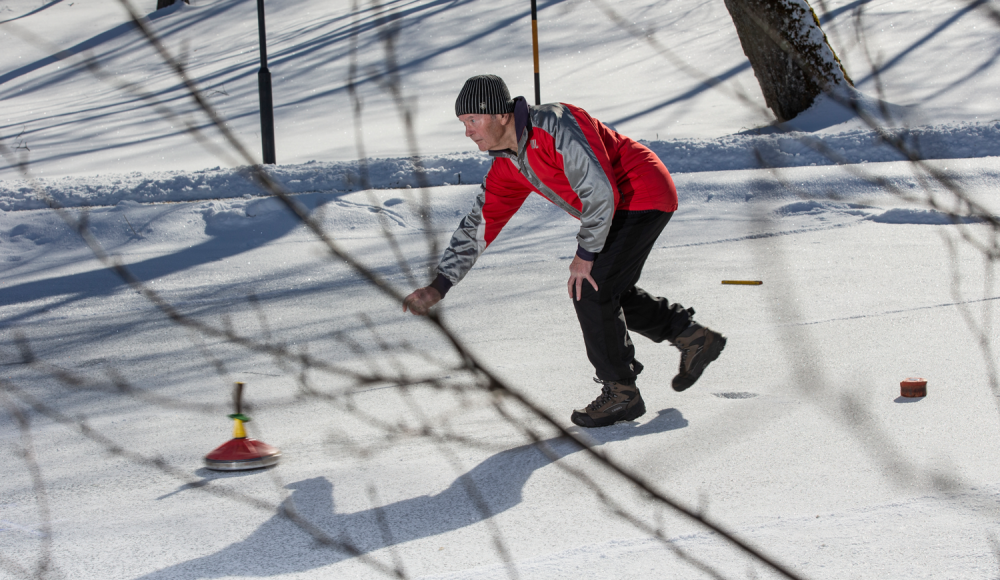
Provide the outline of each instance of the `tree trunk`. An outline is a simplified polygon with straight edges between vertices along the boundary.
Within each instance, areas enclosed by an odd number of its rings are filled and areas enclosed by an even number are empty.
[[[790,120],[811,106],[821,92],[829,92],[853,84],[821,29],[818,18],[806,0],[724,0],[733,20],[744,51],[750,61],[768,106],[781,122]]]
[[[168,7],[174,4],[176,0],[157,0],[157,10]],[[190,0],[184,0],[185,3],[190,4]]]

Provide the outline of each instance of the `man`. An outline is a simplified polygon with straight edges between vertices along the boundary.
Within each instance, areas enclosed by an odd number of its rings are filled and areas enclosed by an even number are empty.
[[[589,358],[595,368],[597,382],[603,384],[601,395],[586,407],[574,411],[570,420],[583,427],[598,427],[640,417],[646,408],[635,382],[644,365],[635,360],[629,329],[656,342],[667,341],[681,350],[680,369],[671,386],[678,392],[689,388],[725,347],[726,338],[692,321],[694,311],[650,295],[635,285],[654,243],[677,207],[677,193],[668,171],[652,151],[604,125],[576,106],[558,103],[530,107],[522,96],[512,100],[504,81],[493,74],[469,78],[456,100],[456,114],[465,126],[466,136],[495,158],[472,210],[461,222],[439,264],[434,282],[406,296],[402,309],[422,316],[461,280],[533,190],[581,221],[576,255],[569,267],[568,292],[575,305]]]

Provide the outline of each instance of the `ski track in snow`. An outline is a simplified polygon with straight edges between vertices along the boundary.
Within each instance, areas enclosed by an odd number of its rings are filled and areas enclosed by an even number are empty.
[[[992,297],[931,305],[889,311],[870,313],[859,315],[806,322],[794,323],[786,326],[806,326],[824,324],[848,320],[852,320],[883,316],[888,316],[910,312],[932,309],[936,309],[975,304],[1000,300],[1000,296],[996,297]]]

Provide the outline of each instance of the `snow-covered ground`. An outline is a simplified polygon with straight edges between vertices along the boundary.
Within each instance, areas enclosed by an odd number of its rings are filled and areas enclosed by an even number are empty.
[[[0,135],[65,212],[54,212],[11,164],[0,169],[0,578],[377,578],[398,569],[408,578],[709,578],[692,557],[727,578],[778,577],[719,537],[637,491],[528,410],[475,385],[445,336],[342,263],[280,204],[246,179],[247,170],[208,153],[177,128],[187,118],[203,122],[112,1],[9,0],[0,9]],[[805,578],[1000,578],[1000,409],[996,379],[998,287],[993,266],[976,246],[997,240],[946,187],[896,156],[872,131],[823,102],[803,118],[808,133],[775,134],[760,111],[732,99],[736,89],[762,102],[722,3],[693,0],[612,4],[568,1],[539,3],[544,97],[574,102],[650,145],[674,172],[682,204],[647,262],[641,286],[697,310],[697,320],[728,335],[727,349],[696,386],[681,394],[670,390],[677,351],[636,338],[646,416],[596,431],[570,427],[569,413],[597,396],[565,284],[577,223],[541,198],[530,199],[469,276],[441,304],[442,321],[492,373],[664,495],[701,512]],[[385,90],[381,19],[374,6],[300,0],[268,7],[271,67],[276,79],[279,166],[267,169],[337,242],[399,295],[420,283],[471,202],[488,162],[463,139],[450,107],[464,77],[499,71],[520,95],[532,93],[527,7],[510,1],[390,2],[381,9],[399,22],[399,79],[405,95],[418,97],[414,130],[429,188],[421,191],[398,110]],[[993,215],[1000,215],[998,28],[981,11],[988,2],[846,0],[815,3],[831,41],[864,94],[878,95],[864,52],[883,65],[883,99],[906,108],[905,126],[894,129],[934,160],[927,164]],[[256,148],[256,22],[252,2],[195,0],[155,14],[152,21],[247,144]],[[232,382],[246,381],[251,435],[283,449],[282,463],[269,470],[225,474],[204,469],[201,457],[229,438]],[[243,345],[181,324],[100,264],[67,221],[85,224],[93,239],[187,321],[241,336]],[[119,81],[139,82],[182,118],[163,119],[152,106],[79,68],[91,54]],[[360,164],[346,77],[357,42],[364,152],[374,158]],[[607,20],[607,5],[644,30],[654,29],[664,55]],[[927,398],[902,399],[898,382],[913,375],[928,379]],[[350,377],[365,373],[414,379],[404,388]],[[708,89],[684,67],[722,78],[724,90]],[[48,59],[40,38],[69,52],[65,60]],[[829,147],[845,165],[834,165],[808,145]],[[722,286],[722,279],[762,279],[762,286]],[[354,555],[316,541],[319,537],[352,544]]]

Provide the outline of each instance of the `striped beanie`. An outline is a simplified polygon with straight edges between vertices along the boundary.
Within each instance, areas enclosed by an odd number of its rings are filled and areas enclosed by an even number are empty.
[[[466,81],[456,101],[456,116],[468,114],[505,114],[513,111],[513,101],[506,85],[500,77],[493,75],[479,75],[470,78]]]

